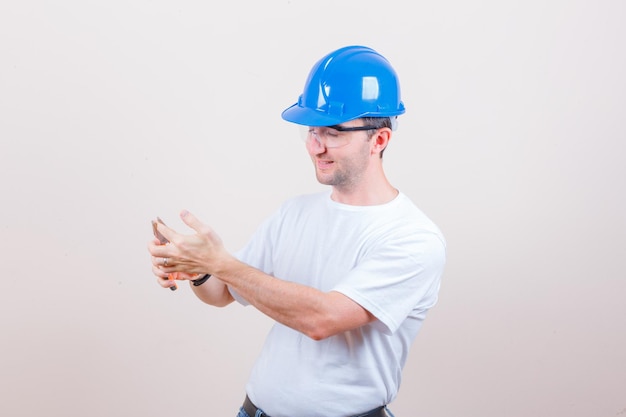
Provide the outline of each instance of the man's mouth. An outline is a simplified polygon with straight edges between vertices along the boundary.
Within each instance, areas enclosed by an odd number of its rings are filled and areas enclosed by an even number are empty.
[[[329,168],[334,162],[331,160],[325,160],[319,159],[315,161],[318,168],[323,170],[324,169]]]

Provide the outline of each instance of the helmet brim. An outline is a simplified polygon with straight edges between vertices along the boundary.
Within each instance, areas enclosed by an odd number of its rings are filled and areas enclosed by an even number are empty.
[[[284,120],[293,123],[308,126],[332,126],[340,124],[346,121],[358,118],[359,116],[354,117],[347,120],[345,116],[339,117],[335,117],[331,116],[326,113],[317,110],[299,106],[296,102],[295,104],[284,110],[281,115]]]
[[[345,122],[363,117],[394,117],[405,113],[404,103],[400,102],[399,109],[391,112],[383,112],[377,113],[367,112],[360,114],[348,116],[346,115],[336,116],[332,116],[325,112],[318,110],[300,106],[298,102],[283,111],[281,115],[283,119],[289,122],[301,125],[310,126],[334,126]]]

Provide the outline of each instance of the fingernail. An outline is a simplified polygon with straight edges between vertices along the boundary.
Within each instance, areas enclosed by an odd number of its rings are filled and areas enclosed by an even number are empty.
[[[175,286],[171,286],[173,287],[169,287],[171,291],[176,291],[177,287]]]

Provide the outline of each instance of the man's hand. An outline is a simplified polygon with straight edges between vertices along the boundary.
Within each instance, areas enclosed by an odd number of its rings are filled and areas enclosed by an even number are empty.
[[[216,233],[208,226],[204,224],[188,211],[184,210],[179,214],[184,223],[197,233],[190,235],[182,235],[160,222],[157,226],[159,232],[169,240],[169,244],[163,245],[156,238],[148,243],[148,250],[152,256],[152,271],[157,277],[160,285],[167,288],[176,285],[169,277],[180,280],[196,279],[198,275],[208,273],[215,275],[222,261],[230,256],[223,246],[222,241]]]

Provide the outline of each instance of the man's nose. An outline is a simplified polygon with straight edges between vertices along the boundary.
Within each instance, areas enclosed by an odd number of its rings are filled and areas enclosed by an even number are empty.
[[[311,132],[311,138],[310,142],[311,150],[315,153],[323,153],[326,149],[326,147],[322,138],[315,132]]]

